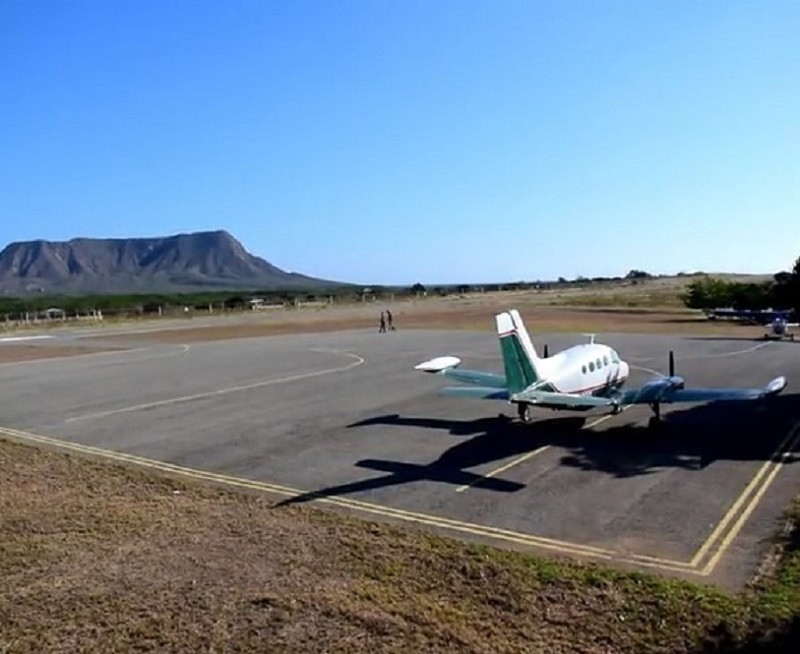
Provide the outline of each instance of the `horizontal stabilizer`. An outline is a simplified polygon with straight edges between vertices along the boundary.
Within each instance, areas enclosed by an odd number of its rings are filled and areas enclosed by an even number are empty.
[[[450,356],[441,356],[423,362],[416,365],[414,369],[432,373],[439,373],[443,371],[460,365],[461,361],[458,357]]]
[[[498,389],[506,390],[506,380],[503,375],[487,372],[463,369],[458,367],[462,362],[459,358],[452,356],[442,356],[420,363],[414,369],[429,373],[442,375],[459,382]]]
[[[548,407],[570,409],[588,409],[611,406],[617,403],[613,400],[608,398],[586,395],[530,390],[514,394],[512,398],[513,401]]]

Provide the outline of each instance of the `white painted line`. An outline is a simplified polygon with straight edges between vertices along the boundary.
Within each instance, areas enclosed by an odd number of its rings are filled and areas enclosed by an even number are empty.
[[[176,350],[172,350],[162,353],[155,353],[151,355],[135,357],[129,360],[115,361],[110,363],[110,365],[127,365],[155,359],[162,359],[185,354],[193,347],[189,344],[175,345]],[[148,346],[134,349],[85,354],[66,358],[75,359],[96,356],[117,354],[122,355],[139,352],[144,352],[154,350],[162,346]]]
[[[703,355],[689,358],[693,360],[707,359],[731,357],[752,352],[771,344],[771,341],[764,341],[766,342],[759,343],[749,348],[741,350],[726,352],[715,354]]]
[[[47,339],[51,339],[54,337],[50,335],[30,335],[26,336],[18,336],[0,337],[0,342],[19,342],[37,340]]]
[[[645,367],[634,365],[629,363],[629,367],[632,369],[638,370],[649,373],[655,376],[665,376],[664,374],[652,369]]]
[[[51,357],[44,357],[26,360],[0,363],[0,369],[5,369],[9,367],[20,366],[28,367],[38,364],[52,364],[53,362],[62,361],[80,360],[92,357],[109,357],[115,355],[126,355],[138,352],[148,351],[154,349],[158,346],[118,350],[110,350],[98,352],[91,352],[83,354],[55,356]],[[133,360],[113,362],[117,364],[128,364],[157,358],[159,359],[184,354],[189,351],[191,345],[180,345],[178,352],[170,352],[135,358]]]
[[[195,394],[164,399],[148,403],[144,403],[100,412],[67,418],[65,423],[71,423],[164,406],[172,405],[186,402],[264,387],[271,385],[290,382],[342,372],[356,367],[364,363],[365,359],[356,354],[343,352],[336,353],[356,360],[343,366],[283,377],[264,380]]]
[[[691,361],[708,359],[723,358],[737,356],[753,352],[772,344],[774,341],[764,341],[747,348],[740,350],[728,351],[720,353],[692,356],[686,356],[680,358]],[[653,360],[661,358],[661,354],[657,356],[639,357],[633,358],[636,360]],[[648,368],[639,368],[643,370],[650,371]],[[662,356],[666,357],[666,353]],[[660,375],[661,373],[655,373]]]

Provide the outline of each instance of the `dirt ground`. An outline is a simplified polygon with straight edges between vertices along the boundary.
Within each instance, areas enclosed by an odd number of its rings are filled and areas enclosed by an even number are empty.
[[[541,306],[530,294],[505,293],[463,298],[450,298],[398,303],[389,307],[393,312],[397,329],[451,329],[494,330],[494,314],[513,306],[520,311],[531,333],[573,332],[578,333],[662,333],[734,336],[744,338],[760,338],[764,332],[762,327],[723,321],[710,321],[701,314],[681,309],[656,309]],[[377,329],[382,305],[375,303],[315,310],[284,310],[262,314],[237,314],[200,320],[186,319],[185,324],[161,323],[157,320],[144,320],[122,326],[147,329],[140,333],[128,332],[123,335],[126,344],[153,342],[173,344],[297,333],[313,333],[357,329]],[[93,352],[119,350],[120,335],[110,328],[107,334],[94,335],[82,344],[0,343],[0,363],[18,362],[35,359],[81,355]],[[162,331],[158,329],[160,323],[166,325]]]
[[[285,334],[324,332],[354,329],[377,329],[380,312],[388,308],[392,311],[397,329],[455,329],[494,330],[494,315],[509,308],[518,308],[530,333],[574,332],[603,334],[616,332],[688,334],[759,338],[765,334],[762,327],[708,319],[702,313],[678,307],[575,307],[549,304],[542,293],[526,291],[440,297],[392,302],[375,302],[310,309],[295,309],[210,315],[200,313],[192,314],[183,321],[150,319],[109,324],[107,334],[94,335],[81,344],[0,343],[0,363],[85,354],[89,352],[120,349],[116,327],[127,329],[124,338],[126,345],[144,342],[183,343]],[[140,328],[147,330],[139,333],[129,331]]]
[[[531,333],[571,332],[588,333],[634,332],[639,333],[676,333],[739,336],[743,338],[756,338],[763,335],[763,328],[720,321],[710,321],[701,314],[684,310],[666,310],[555,307],[540,306],[521,297],[515,303],[513,298],[499,296],[483,299],[445,300],[399,303],[391,307],[397,329],[451,329],[494,330],[494,314],[511,306],[519,309]],[[162,331],[126,335],[126,340],[156,341],[166,343],[181,343],[283,334],[319,332],[355,329],[377,329],[381,305],[359,306],[310,311],[287,310],[236,322],[220,318],[219,324],[180,327]],[[110,334],[96,338],[101,342],[115,337]]]

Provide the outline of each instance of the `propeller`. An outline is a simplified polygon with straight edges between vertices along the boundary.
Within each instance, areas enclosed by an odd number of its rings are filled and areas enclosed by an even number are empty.
[[[674,354],[672,350],[670,350],[669,353],[669,376],[674,378],[675,374],[675,369]]]

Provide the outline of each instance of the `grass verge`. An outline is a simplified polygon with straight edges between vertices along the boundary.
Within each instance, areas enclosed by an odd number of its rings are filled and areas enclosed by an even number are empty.
[[[268,496],[234,492],[183,479],[152,475],[136,469],[0,440],[0,652],[53,652],[57,651],[284,652],[621,652],[797,652],[800,609],[800,538],[797,526],[800,505],[795,505],[777,545],[777,562],[752,587],[736,596],[692,583],[469,544],[308,507],[275,507]]]

